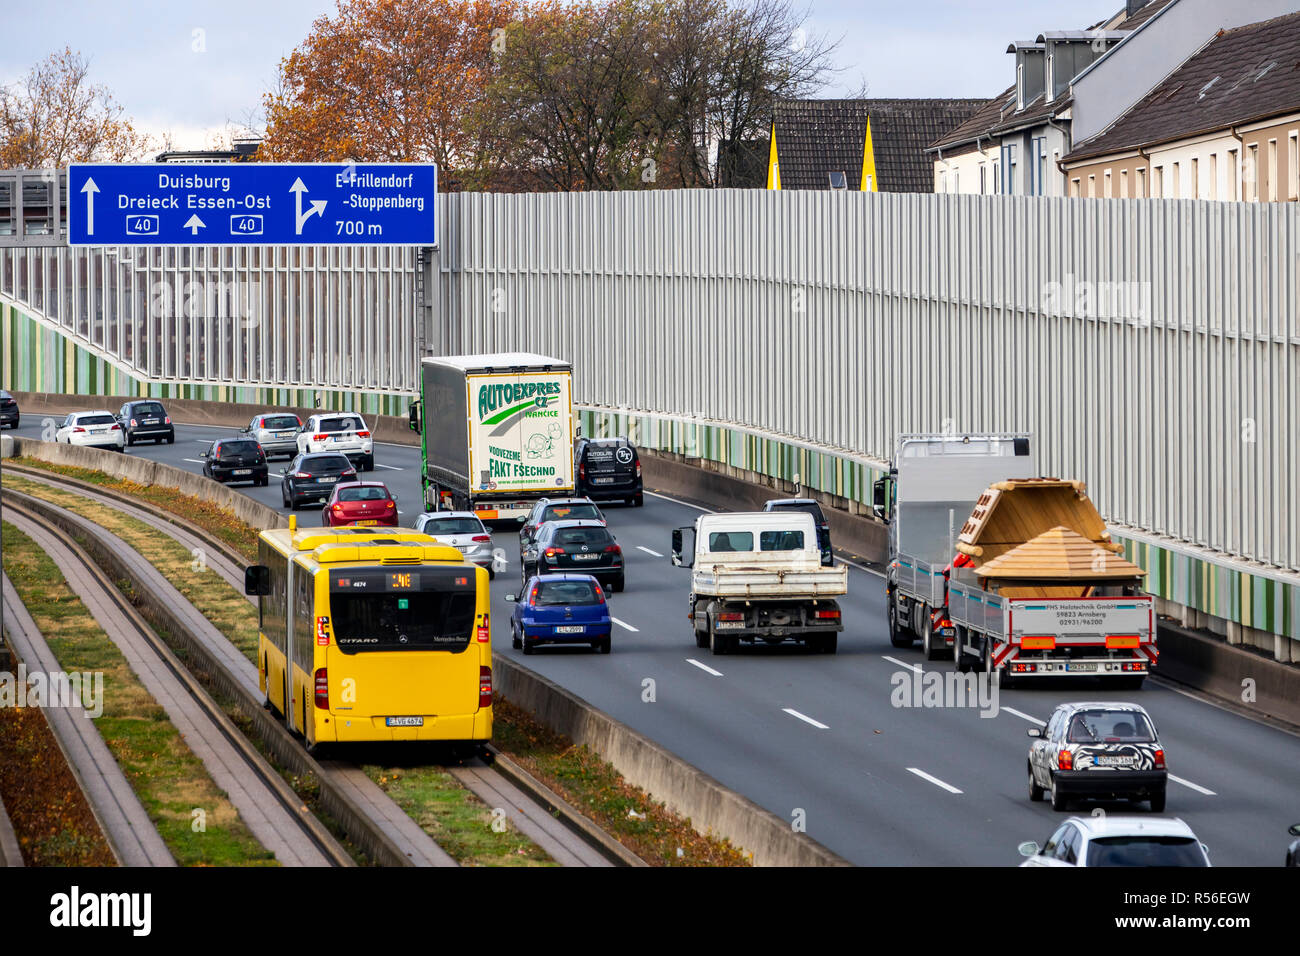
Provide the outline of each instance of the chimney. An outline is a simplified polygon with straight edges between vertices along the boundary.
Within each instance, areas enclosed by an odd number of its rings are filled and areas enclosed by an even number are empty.
[[[1126,18],[1130,18],[1149,3],[1151,0],[1127,0],[1126,7]]]

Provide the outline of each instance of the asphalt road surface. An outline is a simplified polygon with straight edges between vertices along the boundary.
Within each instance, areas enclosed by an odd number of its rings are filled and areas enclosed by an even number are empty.
[[[695,647],[686,607],[690,572],[672,567],[668,558],[670,529],[693,522],[699,508],[649,493],[642,509],[610,504],[605,510],[626,558],[627,591],[609,597],[616,623],[611,656],[598,655],[584,648],[545,648],[526,659],[510,646],[506,594],[519,590],[517,533],[510,529],[494,531],[494,542],[507,555],[508,569],[493,582],[494,650],[550,678],[791,823],[801,822],[813,838],[855,863],[866,865],[1011,865],[1021,861],[1015,847],[1028,839],[1042,844],[1067,815],[1027,799],[1027,729],[1046,719],[1057,704],[1072,700],[1136,700],[1152,714],[1166,751],[1170,777],[1166,815],[1184,818],[1205,844],[1215,865],[1282,865],[1290,825],[1300,821],[1300,738],[1149,680],[1141,691],[1109,691],[1090,678],[999,692],[995,701],[969,701],[970,706],[907,706],[900,686],[913,683],[917,669],[950,671],[952,662],[925,662],[919,651],[891,648],[885,626],[883,580],[875,573],[852,566],[837,655],[810,655],[795,645],[752,649],[717,658]],[[421,506],[418,447],[378,444],[375,471],[361,477],[385,481],[398,498],[403,525],[412,523]],[[233,429],[178,425],[175,445],[136,445],[126,452],[200,472],[202,448]],[[235,487],[283,513],[277,475],[285,459],[274,459],[269,488]],[[1149,813],[1145,804],[1077,803],[1071,812]],[[41,438],[42,422],[26,415],[18,434]],[[301,524],[319,524],[320,510],[297,511]]]

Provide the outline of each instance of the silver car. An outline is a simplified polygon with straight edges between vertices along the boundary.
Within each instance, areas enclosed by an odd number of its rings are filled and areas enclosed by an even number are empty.
[[[299,416],[293,413],[264,413],[256,416],[240,431],[247,434],[260,444],[267,458],[280,455],[292,458],[298,454],[297,436],[303,424]]]
[[[495,576],[496,570],[504,570],[504,560],[495,560],[491,536],[484,524],[473,512],[457,511],[424,512],[416,519],[415,530],[428,534],[440,543],[456,547],[467,560],[486,569],[490,578]]]

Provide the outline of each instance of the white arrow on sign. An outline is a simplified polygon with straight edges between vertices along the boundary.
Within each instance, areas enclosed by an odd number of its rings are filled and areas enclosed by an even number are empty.
[[[197,233],[200,228],[206,228],[206,224],[194,213],[188,221],[184,224],[182,228],[190,229],[193,236],[197,236]]]
[[[94,195],[100,191],[93,179],[88,177],[86,182],[81,191],[86,194],[87,202],[87,235],[94,235],[94,208],[93,201]]]
[[[290,190],[295,194],[296,212],[296,234],[301,236],[303,227],[307,219],[314,215],[322,215],[327,203],[326,201],[312,201],[310,208],[305,214],[302,209],[302,197],[307,188],[300,178],[296,178]]]

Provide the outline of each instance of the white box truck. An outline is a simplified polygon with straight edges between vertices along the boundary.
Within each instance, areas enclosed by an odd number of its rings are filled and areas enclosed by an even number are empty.
[[[422,435],[422,481],[425,510],[472,510],[486,521],[517,521],[525,517],[539,497],[571,494],[574,488],[572,366],[564,360],[530,353],[430,357],[421,361],[421,396],[410,408],[410,427]]]

